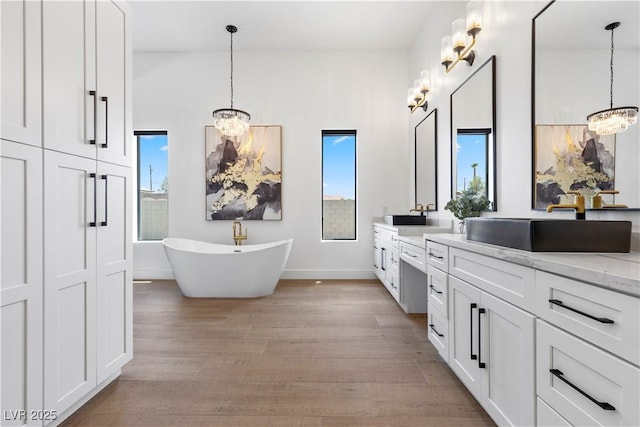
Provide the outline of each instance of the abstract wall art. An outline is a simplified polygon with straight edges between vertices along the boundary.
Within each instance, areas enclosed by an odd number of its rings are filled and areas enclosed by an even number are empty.
[[[282,128],[278,124],[268,126],[252,126],[244,135],[237,137],[221,136],[213,126],[205,126],[205,160],[206,220],[282,220],[282,152],[281,145]]]
[[[535,129],[534,178],[534,205],[536,209],[544,209],[550,204],[572,202],[564,195],[569,191],[579,191],[587,199],[599,191],[614,189],[615,169],[615,135],[601,136],[589,130],[587,125],[537,125]]]

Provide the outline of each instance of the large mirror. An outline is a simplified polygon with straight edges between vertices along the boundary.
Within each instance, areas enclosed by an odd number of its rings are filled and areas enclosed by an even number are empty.
[[[414,144],[415,156],[415,204],[422,204],[427,210],[437,210],[437,138],[437,109],[434,109],[421,121],[415,126],[415,140]]]
[[[492,203],[490,209],[497,210],[495,152],[496,141],[495,132],[495,55],[483,64],[451,94],[451,121],[452,199],[462,191],[473,187],[483,192]]]
[[[550,2],[533,20],[532,49],[532,151],[533,157],[532,208],[543,209],[550,203],[566,203],[572,201],[566,191],[578,191],[585,196],[586,208],[616,210],[640,207],[640,201],[638,160],[640,156],[640,124],[633,125],[624,132],[606,136],[588,130],[586,118],[589,114],[610,108],[611,70],[611,31],[604,29],[610,23],[621,22],[614,32],[613,107],[640,106],[640,58],[639,54],[640,34],[640,1],[631,1],[565,2]],[[602,194],[599,199],[595,196],[602,190],[619,194]]]

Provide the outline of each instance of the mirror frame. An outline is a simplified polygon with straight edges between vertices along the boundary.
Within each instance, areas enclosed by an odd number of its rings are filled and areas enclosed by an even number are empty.
[[[531,133],[531,184],[530,188],[531,194],[531,209],[535,211],[545,211],[541,208],[536,208],[536,194],[535,190],[536,182],[536,159],[535,155],[536,151],[536,66],[536,20],[554,4],[557,0],[551,0],[532,18],[531,31],[531,72],[530,76],[531,80]],[[620,211],[624,212],[635,211],[640,211],[640,207],[630,207],[626,208],[607,209],[606,212],[615,212]],[[594,210],[591,207],[586,210]],[[602,209],[594,209],[602,211]]]
[[[487,177],[493,181],[491,193],[487,192],[489,200],[491,201],[491,206],[488,211],[498,211],[497,194],[497,171],[496,162],[497,158],[496,151],[497,146],[496,127],[496,56],[493,55],[482,64],[453,91],[450,96],[450,125],[451,187],[451,198],[454,199],[456,195],[456,185],[454,175],[457,175],[456,158],[454,155],[454,148],[456,145],[456,137],[457,133],[454,128],[453,107],[453,98],[455,94],[459,90],[486,66],[491,65],[491,112],[492,116],[491,123],[492,145],[488,154]]]
[[[438,126],[437,119],[437,108],[434,108],[431,112],[424,117],[414,128],[414,196],[415,204],[421,203],[418,199],[418,127],[433,115],[434,128],[433,131],[433,145],[434,143],[433,152],[434,159],[433,166],[433,171],[434,199],[435,197],[433,210],[438,211],[438,181],[437,152],[438,154],[437,145]],[[422,202],[430,204],[427,200]],[[427,209],[427,205],[425,205],[425,209]]]

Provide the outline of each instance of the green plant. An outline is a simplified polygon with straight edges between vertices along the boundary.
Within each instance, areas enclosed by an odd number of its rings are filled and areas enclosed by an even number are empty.
[[[458,197],[449,201],[445,206],[445,209],[451,211],[455,217],[461,220],[468,217],[476,217],[480,216],[482,212],[488,209],[492,205],[484,193],[478,192],[473,186],[458,193]]]

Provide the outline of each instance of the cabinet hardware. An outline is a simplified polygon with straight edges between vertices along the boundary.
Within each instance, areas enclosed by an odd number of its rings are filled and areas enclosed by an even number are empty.
[[[384,272],[386,269],[385,260],[385,256],[386,248],[381,248],[381,252],[380,250],[381,256],[381,268]]]
[[[429,251],[428,256],[434,258],[441,260],[445,259],[444,258],[443,256],[438,256],[431,252],[430,253]]]
[[[106,226],[108,225],[107,221],[108,213],[108,204],[107,206],[108,200],[108,176],[106,175],[101,175],[101,179],[104,180],[105,184],[104,206],[105,210],[104,211],[104,221],[102,221],[100,225],[102,226]]]
[[[615,407],[610,404],[606,402],[600,402],[578,387],[565,378],[563,372],[557,369],[552,369],[549,370],[553,375],[570,386],[592,402],[599,406],[602,410],[615,410]]]
[[[433,324],[429,324],[430,329],[438,336],[442,338],[444,337],[444,335],[440,333],[436,330],[434,325]]]
[[[481,361],[481,343],[482,339],[481,330],[481,316],[487,312],[484,308],[479,308],[478,311],[478,364],[479,368],[485,368],[486,364],[485,363]]]
[[[102,148],[107,148],[108,146],[108,97],[104,96],[100,98],[105,104],[105,138],[104,143],[100,144]]]
[[[414,254],[412,254],[408,252],[404,252],[402,253],[413,258],[417,258],[418,256]]]
[[[437,290],[438,289],[433,286],[434,285],[429,285],[429,288],[433,290],[436,294],[441,294],[444,292]]]
[[[89,223],[90,228],[91,227],[96,227],[97,225],[97,178],[95,173],[91,173],[90,172],[89,177],[93,179],[94,198],[93,199],[93,221]]]
[[[473,354],[473,309],[477,308],[477,304],[475,303],[471,303],[470,306],[470,327],[469,331],[470,341],[470,358],[471,360],[475,360],[477,359],[477,355]]]
[[[94,145],[96,144],[96,140],[97,114],[97,96],[96,91],[92,90],[90,91],[89,92],[89,96],[93,96],[93,139],[89,139],[89,144]]]
[[[563,304],[564,303],[560,300],[555,299],[551,299],[548,301],[552,304],[557,305],[566,309],[572,311],[581,315],[597,321],[601,323],[612,324],[615,322],[610,319],[602,317],[597,317],[581,311]]]

